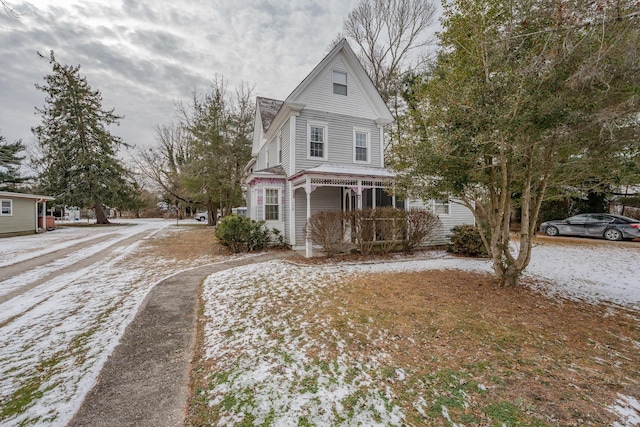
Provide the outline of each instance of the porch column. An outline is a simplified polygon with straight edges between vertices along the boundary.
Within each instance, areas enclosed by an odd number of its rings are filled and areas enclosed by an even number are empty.
[[[376,192],[376,188],[375,183],[374,184],[372,187],[372,207],[375,209],[377,206]]]
[[[311,187],[310,178],[311,177],[307,176],[305,185],[306,199],[306,205],[307,211],[306,220],[307,220],[306,224],[308,224],[311,216]],[[305,235],[305,255],[308,259],[313,256],[312,244],[309,227],[307,227],[307,231]]]
[[[359,179],[357,182],[358,182],[357,193],[357,208],[358,210],[362,210],[362,180]]]
[[[395,181],[392,185],[392,207],[395,208],[396,208],[396,194]],[[406,206],[405,207],[406,209]]]
[[[46,206],[46,200],[43,200],[42,203],[42,211],[43,223],[42,223],[44,232],[45,231],[47,231],[47,227]]]
[[[289,242],[291,246],[295,246],[296,240],[296,225],[295,216],[296,218],[295,209],[295,191],[293,187],[291,180],[288,184],[290,205],[289,220]]]

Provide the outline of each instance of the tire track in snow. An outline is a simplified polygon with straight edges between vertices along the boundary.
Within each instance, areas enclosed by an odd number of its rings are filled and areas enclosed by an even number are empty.
[[[141,240],[142,236],[147,234],[152,235],[158,230],[146,230],[115,242],[101,251],[70,265],[66,266],[17,289],[10,292],[5,295],[0,296],[0,304],[3,304],[10,300],[27,292],[41,285],[66,274],[72,274],[76,272],[84,274],[81,270],[87,268],[96,263],[107,260],[109,255],[113,253],[118,249],[123,247],[127,247]],[[39,305],[47,301],[54,295],[67,287],[67,284],[53,291],[46,297],[40,300],[36,303],[24,309],[20,312],[0,322],[0,327],[4,327],[29,312]],[[71,280],[66,283],[71,283]]]
[[[55,261],[76,251],[87,247],[91,245],[100,243],[113,238],[113,235],[108,234],[101,236],[97,236],[90,240],[78,243],[72,246],[46,253],[42,255],[2,267],[0,270],[0,282],[33,269]],[[3,302],[2,297],[0,297],[0,303]]]

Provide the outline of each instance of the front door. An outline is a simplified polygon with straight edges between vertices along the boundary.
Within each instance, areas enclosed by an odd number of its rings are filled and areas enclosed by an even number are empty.
[[[345,188],[343,192],[343,211],[351,211],[356,209],[357,207],[357,202],[355,193],[351,189]]]

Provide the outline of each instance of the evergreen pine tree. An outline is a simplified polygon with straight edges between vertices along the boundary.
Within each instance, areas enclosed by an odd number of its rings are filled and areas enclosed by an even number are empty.
[[[27,178],[20,176],[19,166],[24,158],[24,156],[19,156],[19,153],[25,149],[24,145],[21,140],[19,140],[13,143],[6,143],[6,138],[2,135],[0,135],[0,190],[8,190],[7,184],[14,184],[22,182]]]
[[[43,191],[56,197],[57,202],[65,205],[95,209],[97,224],[109,224],[108,220],[104,213],[104,206],[116,207],[131,196],[132,188],[127,178],[130,174],[116,154],[122,146],[126,146],[119,137],[112,135],[107,128],[110,124],[117,124],[122,117],[115,114],[114,109],[104,110],[102,106],[102,96],[98,90],[92,90],[85,78],[79,74],[79,66],[62,65],[55,60],[53,50],[48,57],[40,56],[51,64],[54,73],[45,76],[45,85],[36,84],[36,88],[46,93],[44,108],[35,108],[42,116],[42,125],[31,128],[41,149],[41,157],[35,162],[41,169],[40,181]]]

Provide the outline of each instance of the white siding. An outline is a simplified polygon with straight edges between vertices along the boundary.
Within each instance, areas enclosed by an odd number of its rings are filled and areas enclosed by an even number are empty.
[[[369,119],[346,116],[305,109],[296,120],[296,149],[295,172],[308,169],[324,163],[341,164],[354,164],[353,155],[353,128],[366,129],[370,131],[370,163],[366,166],[375,167],[380,167],[381,162],[380,157],[381,153],[380,144],[380,132],[374,121]],[[328,160],[308,159],[309,148],[307,138],[307,126],[309,122],[318,122],[327,123],[326,149],[328,150]]]
[[[306,104],[306,109],[325,111],[330,111],[337,114],[348,115],[354,115],[375,120],[377,116],[364,94],[364,92],[356,80],[354,71],[347,65],[343,59],[343,55],[341,52],[306,89],[295,101]],[[347,72],[347,96],[335,94],[333,92],[333,71]]]
[[[280,205],[280,219],[277,221],[267,221],[266,225],[271,228],[276,228],[280,230],[284,236],[286,235],[285,224],[285,213],[287,212],[285,182],[281,179],[264,179],[251,187],[248,192],[247,202],[248,214],[251,219],[258,220],[265,220],[264,209],[265,202],[264,193],[264,188],[278,188],[280,191],[280,197],[279,201]]]
[[[291,231],[289,226],[291,219],[292,210],[291,201],[290,188],[291,186],[287,183],[285,183],[283,192],[284,204],[282,208],[284,230],[282,230],[285,238],[285,242],[291,244]]]
[[[462,204],[451,201],[449,214],[440,214],[439,217],[442,224],[442,227],[436,235],[429,242],[429,244],[438,245],[450,243],[450,234],[453,227],[466,224],[475,225],[475,219],[472,212]],[[420,208],[432,210],[432,205],[431,201],[424,202],[424,201],[420,199],[407,201],[407,209],[411,209]]]
[[[281,129],[282,141],[282,166],[285,171],[285,173],[289,171],[290,165],[290,119],[288,119],[283,125]]]

